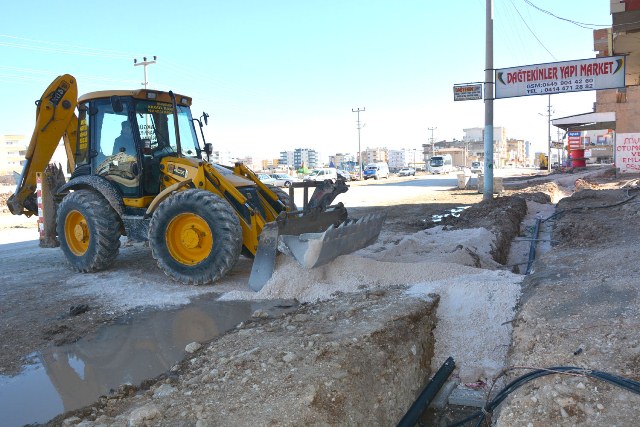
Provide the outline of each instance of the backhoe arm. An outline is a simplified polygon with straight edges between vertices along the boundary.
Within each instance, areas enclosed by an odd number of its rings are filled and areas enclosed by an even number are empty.
[[[25,158],[26,162],[14,193],[6,202],[12,214],[17,215],[23,214],[30,216],[37,213],[36,180],[36,172],[43,172],[50,161],[61,138],[64,137],[66,152],[72,168],[74,159],[72,154],[75,150],[77,139],[77,118],[75,114],[78,93],[76,80],[73,76],[66,74],[57,78],[51,83],[37,103],[36,116],[36,123]]]

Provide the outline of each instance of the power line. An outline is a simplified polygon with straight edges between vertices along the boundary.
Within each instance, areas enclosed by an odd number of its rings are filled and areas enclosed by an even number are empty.
[[[17,41],[19,42],[0,42],[0,45],[24,49],[45,51],[55,53],[65,53],[76,54],[86,56],[100,56],[116,58],[120,57],[122,58],[134,56],[134,53],[112,50],[100,49],[89,47],[49,41],[32,39],[5,34],[0,34],[0,38],[3,38]],[[26,42],[26,44],[18,44],[21,42]]]
[[[523,57],[523,53],[528,51],[528,46],[523,37],[525,34],[521,29],[521,25],[518,24],[518,18],[514,16],[514,13],[506,2],[502,5],[503,1],[496,4],[495,11],[496,17],[495,24],[498,29],[505,31],[506,37],[500,37],[500,40],[504,43],[510,58],[518,59],[517,63],[527,63],[527,58]]]
[[[593,24],[585,23],[561,17],[547,10],[543,9],[538,6],[534,4],[529,0],[524,0],[525,3],[537,10],[553,17],[560,20],[565,21],[583,28],[590,29],[598,29],[596,27],[605,28],[612,26],[608,24],[607,25],[599,24]]]
[[[518,15],[527,28],[538,42],[549,54],[553,59],[557,61],[557,59],[542,42],[535,33],[530,27],[520,13],[513,0],[510,0],[512,4]],[[528,3],[530,3],[526,0],[524,0]]]

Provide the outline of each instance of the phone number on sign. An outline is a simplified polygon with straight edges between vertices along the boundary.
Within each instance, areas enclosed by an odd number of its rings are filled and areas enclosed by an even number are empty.
[[[567,80],[562,80],[550,82],[527,84],[527,94],[552,93],[587,90],[591,90],[595,87],[593,85],[594,79],[590,78],[583,79]]]

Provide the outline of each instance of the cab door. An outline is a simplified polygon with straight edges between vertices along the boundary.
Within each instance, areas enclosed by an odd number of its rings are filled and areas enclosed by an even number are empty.
[[[92,101],[89,109],[91,118],[92,168],[95,174],[103,177],[113,183],[120,191],[123,197],[136,198],[142,195],[140,174],[141,166],[139,155],[140,138],[136,123],[135,118],[130,112],[130,102],[126,102],[126,98],[120,98],[120,102],[115,112],[110,99],[101,99]]]

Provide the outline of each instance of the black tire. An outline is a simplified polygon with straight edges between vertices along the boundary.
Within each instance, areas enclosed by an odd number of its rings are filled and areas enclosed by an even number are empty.
[[[290,198],[289,193],[285,191],[280,188],[273,186],[267,186],[270,190],[274,192],[278,198],[278,200],[282,202],[285,206],[288,206]],[[297,207],[294,202],[294,210],[297,210]]]
[[[291,183],[290,181],[285,181],[283,185],[284,185],[285,189],[286,188],[290,187]]]
[[[182,283],[198,285],[207,284],[217,281],[232,269],[237,261],[241,252],[243,239],[241,226],[235,212],[228,202],[213,193],[204,190],[191,189],[173,194],[158,206],[150,222],[149,233],[149,242],[153,257],[157,262],[159,267],[169,276]],[[197,239],[197,246],[193,243]],[[195,239],[190,240],[194,235]]]
[[[93,272],[105,269],[110,266],[118,255],[120,245],[121,227],[120,219],[117,213],[103,196],[92,190],[77,190],[64,197],[58,208],[56,229],[61,248],[68,262],[76,271],[85,272]]]

